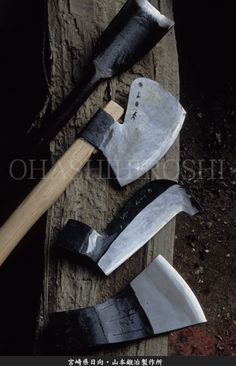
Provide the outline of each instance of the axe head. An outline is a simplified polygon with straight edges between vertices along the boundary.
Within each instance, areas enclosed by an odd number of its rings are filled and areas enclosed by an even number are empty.
[[[151,264],[122,291],[102,304],[83,309],[56,313],[51,314],[48,330],[49,340],[51,351],[62,354],[75,354],[110,344],[114,344],[127,342],[149,337],[207,321],[197,299],[190,288],[181,276],[177,272],[160,254]]]
[[[94,63],[97,71],[102,78],[109,78],[124,72],[134,65],[137,61],[141,60],[169,30],[174,24],[173,22],[164,16],[146,0],[128,0],[126,3],[101,36],[98,44],[95,50],[95,54]]]
[[[110,274],[144,245],[148,241],[179,212],[184,211],[190,215],[193,215],[198,212],[198,204],[190,198],[183,187],[172,181],[164,180],[151,181],[138,191],[125,205],[119,213],[101,234],[95,230],[81,222],[73,220],[69,221],[59,236],[57,244],[65,250],[77,255],[84,256],[92,260],[106,275]]]
[[[82,133],[82,137],[101,150],[108,160],[121,186],[127,185],[140,177],[156,165],[169,149],[176,139],[181,129],[185,118],[186,112],[174,96],[167,91],[158,83],[149,79],[143,78],[138,78],[133,82],[131,86],[128,105],[124,123],[120,124],[105,112],[100,110],[90,122],[88,126]]]

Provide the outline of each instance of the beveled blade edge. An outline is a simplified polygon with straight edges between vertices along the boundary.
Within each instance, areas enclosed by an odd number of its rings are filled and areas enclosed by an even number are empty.
[[[116,216],[110,223],[104,231],[105,234],[113,237],[111,242],[115,240],[118,235],[131,223],[140,212],[154,200],[159,196],[164,193],[167,189],[176,184],[176,182],[170,180],[166,180],[157,180],[151,181],[147,183],[141,188],[133,194],[129,200],[125,203],[123,207]]]
[[[111,274],[116,269],[136,252],[156,234],[174,217],[180,212],[183,211],[191,215],[197,214],[198,210],[193,204],[183,187],[177,184],[174,184],[163,193],[155,199],[139,213],[111,244],[105,253],[98,262],[98,265],[103,272],[107,275]]]
[[[48,337],[47,340],[51,350],[58,354],[85,352],[109,344],[125,343],[125,342],[138,340],[166,332],[204,322],[206,319],[198,301],[189,286],[172,266],[160,255],[126,287],[115,296],[100,304],[91,307],[75,310],[53,313],[49,314],[49,324],[47,330]]]
[[[186,112],[176,98],[157,82],[146,78],[137,78],[131,85],[127,110],[123,125],[113,124],[112,129],[112,138],[104,140],[99,147],[108,160],[113,170],[120,185],[124,186],[139,178],[155,166],[166,153],[175,141],[184,123]]]
[[[154,106],[159,103],[160,94],[162,99],[166,99],[165,105],[161,107],[165,110],[167,105],[167,109],[171,109],[175,108],[175,122],[172,127],[169,131],[167,135],[163,136],[163,139],[161,144],[152,158],[148,155],[146,162],[142,163],[134,169],[133,163],[130,164],[130,169],[133,173],[128,176],[123,175],[119,169],[119,174],[117,175],[117,179],[121,187],[131,183],[139,178],[147,172],[156,166],[169,150],[177,138],[181,130],[185,120],[186,116],[186,111],[175,97],[158,82],[147,78],[142,77],[134,80],[131,85],[127,109],[125,117],[125,123],[130,124],[132,117],[135,112],[135,103],[134,103],[136,91],[138,90],[138,86],[142,84],[142,88],[146,85],[148,86],[148,90],[150,94],[146,103],[149,103],[149,107]],[[158,121],[159,116],[157,112],[156,117],[156,121]],[[112,168],[116,171],[117,168],[111,164]],[[153,7],[150,3],[151,7]]]
[[[203,311],[196,297],[187,283],[180,275],[167,261],[163,256],[159,255],[145,270],[130,283],[139,301],[149,320],[155,334],[159,334],[197,324],[207,322]]]
[[[89,257],[96,264],[106,251],[110,245],[143,209],[155,199],[170,187],[176,184],[174,181],[166,180],[155,180],[147,183],[130,198],[116,216],[107,226],[105,230],[100,234],[89,226],[79,221],[73,220],[69,220],[59,235],[57,241],[57,246],[76,255]]]

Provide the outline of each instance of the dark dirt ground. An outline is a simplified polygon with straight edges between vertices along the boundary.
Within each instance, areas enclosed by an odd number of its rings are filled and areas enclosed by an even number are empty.
[[[235,204],[236,198],[235,191],[236,183],[234,159],[235,149],[233,149],[233,131],[232,126],[235,116],[235,107],[233,100],[228,100],[220,94],[216,98],[213,104],[204,107],[204,102],[208,103],[206,95],[199,103],[187,98],[182,100],[188,108],[189,113],[182,136],[181,145],[181,182],[187,186],[189,190],[202,206],[203,214],[190,218],[185,215],[178,217],[177,222],[174,263],[176,267],[195,291],[206,314],[208,325],[176,332],[171,338],[171,354],[198,355],[213,355],[217,354],[230,355],[236,353],[236,286],[236,252],[235,248],[236,234],[236,213]],[[199,165],[199,160],[202,160],[203,171]],[[214,162],[211,169],[211,158]]]
[[[191,286],[198,298],[203,308],[208,321],[206,325],[197,326],[173,333],[170,337],[169,355],[236,355],[236,349],[236,224],[236,166],[235,162],[236,154],[236,146],[235,142],[236,132],[236,101],[235,74],[233,66],[235,60],[232,51],[231,44],[233,33],[231,18],[231,2],[219,6],[218,2],[201,2],[194,5],[181,0],[181,5],[175,1],[177,38],[180,58],[181,92],[181,101],[188,112],[186,122],[181,134],[181,167],[180,182],[184,184],[201,205],[203,213],[192,218],[182,215],[178,216],[176,235],[174,265]],[[219,25],[219,18],[224,21]],[[211,31],[208,25],[209,20],[211,25]]]
[[[180,61],[181,93],[181,101],[188,113],[185,125],[181,133],[181,174],[180,179],[202,206],[203,213],[193,218],[183,214],[178,217],[177,222],[174,265],[195,291],[208,319],[208,324],[185,329],[170,335],[169,355],[232,355],[236,353],[236,304],[235,299],[236,267],[236,253],[235,244],[236,238],[235,191],[236,184],[235,149],[236,88],[234,44],[235,40],[233,1],[205,0],[191,1],[187,0],[175,1],[176,28]],[[42,0],[37,0],[28,20],[24,22],[19,10],[18,22],[10,29],[0,27],[1,54],[5,56],[0,58],[0,93],[2,109],[1,126],[1,141],[0,152],[10,149],[20,138],[21,129],[15,117],[16,113],[25,123],[26,129],[42,102],[46,90],[41,59],[41,50],[37,46],[42,40],[41,20],[42,16]],[[24,241],[30,240],[31,246],[22,244],[15,251],[5,266],[0,269],[0,286],[1,290],[0,309],[0,354],[32,354],[35,317],[37,310],[41,279],[39,275],[41,267],[44,217]],[[12,187],[0,180],[0,221],[4,222],[5,218],[30,188],[22,183]],[[17,198],[6,193],[15,189],[17,193]],[[26,8],[30,9],[31,0],[25,0]],[[32,310],[25,315],[25,303]],[[30,259],[38,257],[37,266],[35,260]]]

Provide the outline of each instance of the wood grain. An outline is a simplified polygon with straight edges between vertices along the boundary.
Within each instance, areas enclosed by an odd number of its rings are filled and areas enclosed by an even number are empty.
[[[92,155],[96,150],[92,145],[83,139],[79,137],[51,169],[35,188],[31,192],[3,225],[0,229],[0,264],[1,266],[14,249],[31,228],[48,209],[52,206],[89,160]],[[122,116],[124,111],[123,108],[113,101],[110,101],[103,109],[115,119],[119,120]]]
[[[50,210],[48,214],[47,227],[47,236],[45,244],[45,262],[44,279],[36,345],[36,352],[42,352],[40,348],[41,340],[40,336],[47,321],[47,317],[49,312],[79,308],[102,302],[115,294],[126,285],[139,273],[160,253],[172,263],[175,228],[175,220],[170,223],[143,248],[112,275],[106,278],[89,269],[81,263],[58,255],[55,246],[55,241],[60,231],[69,218],[78,219],[98,230],[102,230],[133,193],[151,179],[159,178],[178,179],[179,142],[177,141],[158,166],[139,180],[123,189],[119,188],[110,171],[105,159],[100,155],[86,166],[78,178],[74,180],[70,186]],[[107,0],[72,0],[68,1],[58,0],[48,0],[49,29],[50,37],[50,48],[52,56],[52,86],[51,91],[54,107],[70,91],[78,79],[98,37],[114,16],[125,2],[124,0],[111,1]],[[178,62],[174,31],[171,31],[145,58],[128,72],[109,82],[104,82],[91,96],[77,114],[51,144],[52,162],[54,162],[73,141],[76,133],[99,107],[110,97],[125,107],[131,81],[140,76],[148,77],[158,81],[178,98],[179,93]],[[135,342],[128,345],[115,347],[111,350],[98,351],[97,355],[127,355],[132,356],[167,355],[168,338],[164,336],[147,340]],[[172,7],[172,0],[150,1],[155,6],[166,16],[173,18]]]

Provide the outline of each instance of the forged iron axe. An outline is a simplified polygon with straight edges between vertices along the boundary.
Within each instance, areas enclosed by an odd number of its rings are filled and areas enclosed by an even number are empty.
[[[150,182],[136,192],[119,213],[101,234],[87,225],[79,221],[73,220],[69,220],[59,236],[57,242],[58,246],[76,255],[86,257],[93,261],[106,275],[110,274],[136,252],[169,222],[174,216],[183,211],[191,215],[196,214],[199,210],[199,206],[186,192],[184,188],[175,182],[167,180],[159,180]]]
[[[62,354],[77,354],[93,350],[95,348],[104,346],[110,344],[122,343],[142,339],[190,326],[206,322],[206,319],[202,309],[196,297],[186,282],[170,264],[160,254],[153,262],[124,289],[119,293],[102,304],[91,307],[75,310],[53,313],[49,314],[49,324],[47,329],[48,343],[51,352]]]
[[[60,130],[78,110],[79,108],[102,80],[111,78],[124,72],[130,68],[150,51],[173,26],[175,24],[163,15],[153,6],[146,0],[128,0],[101,36],[95,49],[93,60],[89,64],[88,68],[83,73],[83,79],[79,81],[75,88],[61,104],[52,115],[45,119],[42,129],[38,133],[32,127],[32,134],[29,134],[29,140],[34,141],[34,151],[52,140]],[[36,132],[36,142],[33,136]]]
[[[183,124],[185,117],[185,111],[177,100],[157,82],[142,77],[132,82],[125,120],[123,124],[117,123],[123,113],[123,109],[114,102],[110,102],[105,110],[99,110],[92,119],[86,128],[75,142],[23,202],[0,229],[0,264],[2,264],[18,243],[35,223],[51,206],[59,197],[80,171],[95,151],[95,147],[101,150],[107,158],[121,186],[125,185],[137,179],[157,164],[174,142]]]

